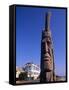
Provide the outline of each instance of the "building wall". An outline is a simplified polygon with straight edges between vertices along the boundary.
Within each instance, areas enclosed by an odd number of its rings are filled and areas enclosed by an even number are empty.
[[[38,65],[31,63],[27,63],[25,66],[25,70],[28,74],[28,77],[34,77],[32,78],[37,79],[40,74],[40,67]]]

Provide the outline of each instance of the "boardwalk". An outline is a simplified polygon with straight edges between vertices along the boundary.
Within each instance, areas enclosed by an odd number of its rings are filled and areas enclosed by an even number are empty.
[[[40,80],[31,80],[27,81],[21,80],[23,81],[16,81],[17,84],[22,84],[25,83],[23,84],[28,83],[40,83]]]

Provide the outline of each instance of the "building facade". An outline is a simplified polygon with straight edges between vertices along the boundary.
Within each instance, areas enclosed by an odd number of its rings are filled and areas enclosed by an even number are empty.
[[[32,79],[35,80],[39,77],[40,73],[40,69],[39,65],[37,65],[32,63],[29,63],[25,64],[24,68],[27,73],[27,75],[28,79]]]

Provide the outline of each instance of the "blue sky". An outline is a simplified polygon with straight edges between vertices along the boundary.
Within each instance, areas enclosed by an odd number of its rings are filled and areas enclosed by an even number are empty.
[[[66,44],[65,46],[66,40],[66,35],[65,37],[66,33],[66,11],[65,9],[61,9],[47,8],[40,8],[24,7],[16,7],[16,66],[22,67],[22,66],[28,62],[32,62],[36,64],[39,64],[40,66],[40,59],[41,55],[40,57],[41,51],[40,53],[41,47],[41,37],[42,31],[45,27],[45,13],[47,12],[51,12],[50,27],[50,31],[51,29],[53,43],[54,53],[55,64],[56,74],[59,75],[65,75],[66,70],[65,66],[66,68]]]

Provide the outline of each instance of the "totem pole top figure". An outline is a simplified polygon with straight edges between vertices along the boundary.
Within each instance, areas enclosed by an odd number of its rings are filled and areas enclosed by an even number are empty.
[[[45,14],[45,28],[46,32],[48,30],[50,30],[50,22],[51,12],[49,12]]]

